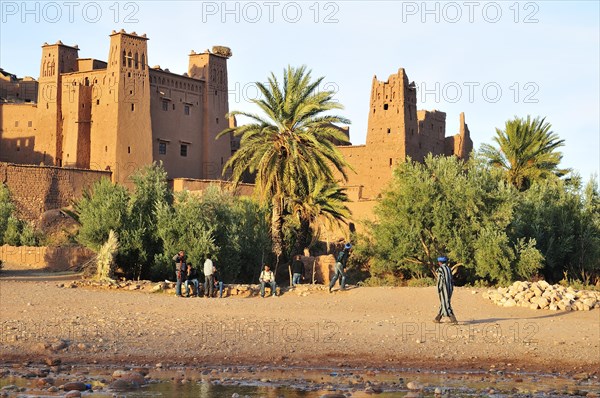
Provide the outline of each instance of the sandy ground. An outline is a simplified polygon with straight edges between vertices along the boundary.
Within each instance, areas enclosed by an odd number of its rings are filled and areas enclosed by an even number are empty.
[[[304,297],[290,291],[276,298],[177,298],[168,294],[58,287],[69,275],[21,275],[5,273],[0,276],[0,364],[18,361],[43,362],[50,358],[59,358],[64,363],[97,364],[162,364],[166,367],[192,364],[297,366],[302,367],[368,367],[433,370],[473,370],[504,369],[508,371],[598,374],[600,367],[600,309],[586,312],[562,312],[498,307],[481,296],[482,289],[456,288],[452,303],[460,325],[436,324],[432,322],[439,306],[435,288],[353,288],[344,292],[315,291]]]

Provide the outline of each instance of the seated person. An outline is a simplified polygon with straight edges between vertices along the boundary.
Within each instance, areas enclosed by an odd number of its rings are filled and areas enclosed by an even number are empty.
[[[260,294],[264,299],[265,293],[265,285],[269,285],[271,289],[271,294],[274,298],[276,295],[276,288],[275,275],[270,269],[269,265],[265,265],[263,270],[260,275],[259,281],[261,286],[260,287]]]
[[[217,290],[218,290],[219,294],[219,298],[223,298],[223,282],[221,279],[220,273],[214,265],[213,268],[213,275],[214,287],[215,295]]]
[[[194,286],[193,291],[193,296],[199,297],[199,288],[198,273],[197,269],[193,266],[191,262],[188,262],[187,267],[187,275],[186,279],[185,284],[186,293],[187,297],[190,297],[189,284],[191,284]]]

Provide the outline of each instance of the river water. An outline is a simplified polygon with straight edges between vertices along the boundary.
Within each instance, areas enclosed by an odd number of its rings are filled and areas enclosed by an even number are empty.
[[[153,397],[242,398],[246,397],[285,398],[306,398],[321,397],[327,394],[341,394],[357,398],[378,396],[383,398],[402,397],[435,397],[439,398],[488,396],[495,397],[577,397],[600,398],[600,383],[597,374],[581,374],[575,379],[556,375],[530,374],[491,369],[486,372],[432,372],[356,369],[248,368],[203,368],[148,369],[147,384],[131,390],[111,390],[113,368],[80,366],[61,370],[55,373],[40,373],[40,368],[15,367],[3,369],[5,377],[0,379],[0,396],[17,397],[61,396],[66,393],[59,387],[69,381],[80,381],[91,385],[91,389],[82,393],[82,397],[115,397],[122,398]],[[44,376],[50,378],[52,382],[41,387],[39,381]],[[418,387],[420,390],[412,390],[408,387]]]

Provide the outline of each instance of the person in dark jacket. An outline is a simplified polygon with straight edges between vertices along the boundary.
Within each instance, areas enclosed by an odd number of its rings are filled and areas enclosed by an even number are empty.
[[[192,284],[193,288],[192,296],[199,297],[199,288],[198,273],[197,269],[193,266],[191,262],[187,262],[187,277],[185,282],[185,286],[186,292],[187,297],[190,297],[189,285]]]
[[[172,258],[175,263],[176,273],[176,293],[177,297],[182,297],[181,290],[181,285],[186,276],[186,263],[187,259],[183,250],[181,250]]]
[[[331,293],[333,287],[338,279],[340,279],[340,290],[345,290],[346,272],[346,266],[347,262],[352,246],[350,243],[346,243],[343,250],[340,252],[338,254],[335,265],[335,272],[334,276],[331,281],[329,287],[329,292]]]
[[[300,284],[301,279],[304,279],[304,271],[305,271],[303,262],[301,260],[300,261],[301,257],[299,254],[295,256],[294,257],[292,264],[292,272],[293,276],[292,279],[292,286],[294,286]]]
[[[458,323],[451,307],[451,299],[453,291],[453,286],[452,273],[450,268],[448,265],[448,257],[442,256],[438,258],[438,268],[436,272],[437,282],[437,289],[440,302],[440,308],[437,316],[435,317],[434,322],[439,323],[444,315],[445,316],[450,318],[451,323],[455,324]]]
[[[221,274],[215,266],[213,266],[213,275],[214,287],[215,293],[218,289],[219,294],[219,298],[223,298],[223,282],[221,278]]]

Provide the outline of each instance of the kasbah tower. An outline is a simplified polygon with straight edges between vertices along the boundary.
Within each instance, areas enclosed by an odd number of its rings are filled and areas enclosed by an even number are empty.
[[[410,82],[404,69],[400,68],[397,73],[392,75],[384,83],[373,76],[368,122],[366,145],[346,146],[339,147],[343,155],[353,167],[356,172],[348,171],[348,180],[345,184],[351,202],[349,206],[353,213],[354,220],[373,217],[372,210],[384,189],[392,179],[392,173],[395,166],[409,157],[416,161],[423,161],[427,154],[453,156],[466,159],[474,147],[465,120],[464,113],[460,113],[459,130],[457,135],[446,137],[446,113],[435,110],[431,111],[417,110],[416,103],[416,88],[414,82]]]
[[[218,47],[200,54],[190,53],[188,72],[181,75],[148,65],[147,36],[122,31],[111,33],[108,62],[78,56],[79,48],[58,42],[51,45],[43,44],[37,98],[27,102],[0,102],[0,161],[24,164],[46,165],[99,170],[111,170],[114,181],[127,184],[132,172],[155,161],[162,161],[169,177],[208,179],[220,178],[222,166],[231,155],[231,141],[225,138],[215,140],[217,134],[227,127],[228,100],[227,59],[232,55],[227,47]]]

